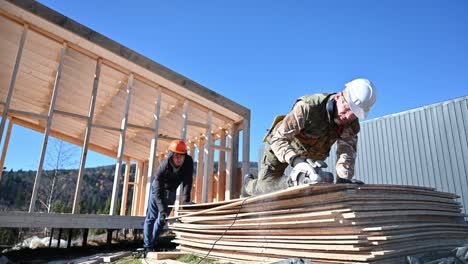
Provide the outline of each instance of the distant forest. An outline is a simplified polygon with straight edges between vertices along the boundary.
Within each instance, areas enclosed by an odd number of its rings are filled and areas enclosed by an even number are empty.
[[[58,170],[44,170],[42,175],[36,203],[36,212],[71,213],[75,189],[78,170],[70,170],[60,169]],[[115,165],[110,165],[92,168],[87,168],[85,171],[81,193],[80,213],[87,214],[104,214],[109,213],[113,181],[114,177]],[[28,170],[29,171],[21,170],[16,171],[10,170],[4,170],[0,183],[0,211],[27,211],[29,207],[36,171]],[[132,188],[129,188],[127,207],[127,212],[129,212],[131,207]],[[250,171],[255,174],[257,173],[257,162],[250,162]],[[130,182],[134,181],[135,165],[131,166]],[[122,184],[125,170],[125,163],[122,168],[121,184]],[[215,170],[217,170],[217,162],[214,163]],[[116,208],[120,211],[120,203]]]

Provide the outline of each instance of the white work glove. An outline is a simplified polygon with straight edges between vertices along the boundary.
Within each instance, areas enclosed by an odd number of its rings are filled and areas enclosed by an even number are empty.
[[[306,158],[302,157],[298,155],[293,156],[290,160],[289,163],[292,167],[294,167],[300,163],[305,162],[306,162]]]
[[[290,164],[293,166],[293,170],[291,171],[288,183],[290,186],[294,186],[304,184],[329,183],[333,183],[333,176],[330,172],[322,171],[322,168],[326,168],[327,164],[323,161],[315,161],[309,158],[305,158],[298,156],[294,156],[291,160]]]
[[[321,177],[316,171],[316,170],[310,163],[306,162],[301,162],[294,166],[294,167],[290,174],[290,179],[293,183],[294,185],[309,184],[314,184],[322,182],[322,178]],[[301,179],[306,179],[306,182],[299,182],[297,181],[301,181]]]

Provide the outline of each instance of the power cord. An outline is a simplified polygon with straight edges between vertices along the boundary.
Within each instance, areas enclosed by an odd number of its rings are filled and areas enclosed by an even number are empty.
[[[243,207],[243,205],[247,200],[251,198],[252,197],[248,197],[241,203],[239,208],[236,213],[234,220],[230,226],[226,229],[225,230],[223,234],[214,242],[211,248],[208,252],[197,264],[199,264],[208,257],[216,244],[227,232],[233,226],[236,221],[238,217],[238,215]]]

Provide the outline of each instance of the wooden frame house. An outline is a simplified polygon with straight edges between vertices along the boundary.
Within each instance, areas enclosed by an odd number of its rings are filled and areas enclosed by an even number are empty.
[[[34,1],[26,0],[0,1],[0,110],[2,114],[0,126],[0,140],[4,140],[0,165],[4,166],[12,125],[19,125],[43,133],[44,137],[30,205],[29,213],[34,213],[38,187],[49,137],[51,136],[82,147],[82,151],[73,205],[73,214],[78,214],[81,188],[87,154],[91,150],[117,159],[112,194],[110,215],[115,215],[118,200],[132,199],[132,209],[129,213],[122,202],[121,215],[144,216],[150,181],[171,140],[180,138],[186,140],[191,154],[199,153],[194,159],[198,164],[194,181],[193,198],[196,203],[227,200],[239,197],[242,173],[248,171],[249,161],[250,110],[108,38]],[[121,191],[121,167],[124,162],[137,164],[135,181],[129,182],[129,169],[125,173]],[[220,163],[217,173],[213,173],[214,159]],[[242,153],[239,152],[239,135],[242,130]],[[133,197],[127,197],[129,188],[134,188]],[[240,154],[243,167],[241,172],[238,167]],[[214,157],[215,151],[220,153],[219,157]]]

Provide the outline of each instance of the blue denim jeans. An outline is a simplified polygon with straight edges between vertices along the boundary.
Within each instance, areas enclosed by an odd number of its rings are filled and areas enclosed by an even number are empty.
[[[148,207],[146,213],[146,218],[144,224],[144,248],[148,248],[153,249],[156,245],[155,243],[160,233],[164,226],[160,222],[160,215],[156,204],[156,200],[154,196],[150,195],[148,202]],[[167,195],[166,199],[168,206],[174,204],[176,197],[176,192],[166,191]],[[165,208],[168,215],[172,212],[172,208]],[[153,188],[153,186],[150,187]]]

